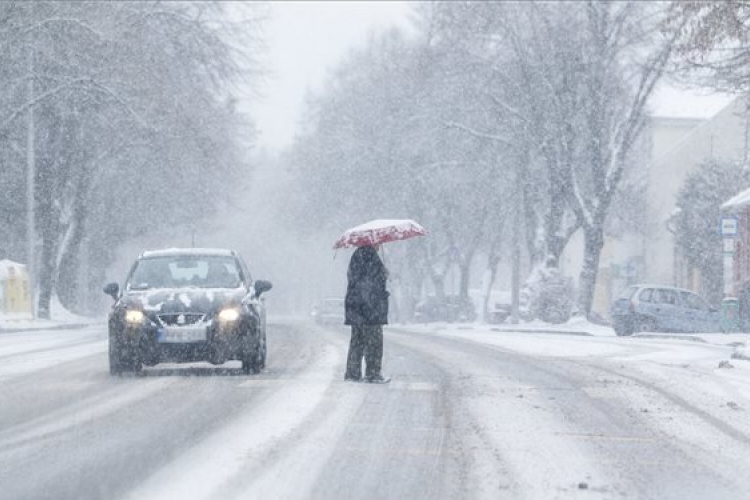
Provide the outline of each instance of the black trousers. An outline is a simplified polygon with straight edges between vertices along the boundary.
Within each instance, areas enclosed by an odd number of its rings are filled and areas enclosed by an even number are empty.
[[[362,360],[364,356],[366,366],[365,371],[365,377],[370,377],[377,376],[381,374],[383,351],[383,334],[382,325],[352,325],[352,334],[347,359],[346,378],[358,380],[362,378]]]

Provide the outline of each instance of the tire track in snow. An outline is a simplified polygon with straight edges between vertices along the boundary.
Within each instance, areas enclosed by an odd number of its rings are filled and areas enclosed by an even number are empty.
[[[605,482],[608,475],[600,466],[596,457],[586,454],[579,444],[562,433],[538,432],[550,429],[570,430],[566,422],[561,421],[548,412],[540,411],[545,403],[541,398],[518,397],[518,392],[534,388],[533,384],[514,380],[503,373],[500,361],[475,343],[443,338],[439,339],[410,334],[393,336],[397,342],[420,352],[452,374],[450,390],[457,421],[464,422],[459,431],[463,446],[470,454],[465,489],[469,498],[476,499],[527,499],[553,498],[562,493],[576,496],[578,482]],[[607,497],[601,492],[589,490],[586,497]]]
[[[0,431],[0,453],[6,453],[13,449],[26,444],[38,444],[40,440],[53,437],[58,434],[79,426],[84,426],[94,420],[101,419],[122,409],[153,396],[173,384],[175,380],[165,379],[145,381],[137,385],[116,386],[98,394],[78,401],[72,407],[66,407],[19,425]]]
[[[472,374],[477,360],[494,358],[500,374],[508,373],[522,381],[537,381],[524,390],[516,385],[517,396],[537,411],[557,415],[558,421],[549,421],[551,425],[539,427],[541,439],[531,467],[549,468],[555,478],[555,462],[566,466],[568,461],[579,459],[579,455],[588,455],[600,471],[585,481],[589,487],[583,492],[576,492],[573,480],[550,491],[533,484],[508,498],[523,497],[526,491],[532,491],[531,498],[543,498],[581,494],[610,496],[624,494],[646,499],[733,498],[744,489],[738,481],[737,463],[741,463],[747,448],[718,439],[717,449],[729,444],[735,465],[731,465],[717,453],[703,453],[707,448],[693,445],[701,432],[674,432],[682,417],[677,415],[659,419],[658,412],[643,412],[642,408],[659,404],[639,397],[650,392],[646,386],[601,388],[598,365],[592,366],[591,358],[540,358],[516,352],[511,348],[449,336],[432,337],[424,345],[424,352],[439,353],[439,345],[445,351],[454,349],[455,355],[444,359],[462,372],[470,366]],[[556,456],[556,447],[547,448],[547,439],[567,441],[569,453],[550,463],[550,458]],[[415,343],[426,338],[420,334],[407,334],[397,338]],[[505,420],[505,412],[494,412],[494,421]],[[493,412],[484,404],[487,418],[492,419]],[[711,432],[702,437],[704,443],[711,440]],[[521,429],[533,423],[529,421],[518,425]],[[461,353],[471,356],[460,363]],[[508,435],[508,443],[514,444],[514,436]],[[506,402],[501,391],[498,401]],[[472,385],[464,393],[471,395]],[[550,401],[545,401],[538,396],[546,396]]]
[[[315,380],[319,383],[288,384],[279,387],[279,391],[269,396],[260,407],[251,408],[188,450],[182,455],[152,475],[141,485],[128,493],[123,498],[137,500],[145,498],[152,500],[180,498],[189,498],[194,500],[215,498],[215,493],[244,469],[249,461],[266,454],[291,432],[305,422],[324,398],[342,359],[342,351],[329,345],[319,354],[318,359],[298,375],[304,380]]]

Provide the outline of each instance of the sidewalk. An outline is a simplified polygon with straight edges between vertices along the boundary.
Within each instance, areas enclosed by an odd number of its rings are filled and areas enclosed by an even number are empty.
[[[29,314],[6,313],[0,312],[0,334],[9,333],[15,333],[27,331],[71,329],[84,327],[98,324],[104,324],[106,318],[95,318],[80,316],[67,311],[58,304],[53,303],[51,313],[52,319],[47,320],[43,319],[32,319]]]

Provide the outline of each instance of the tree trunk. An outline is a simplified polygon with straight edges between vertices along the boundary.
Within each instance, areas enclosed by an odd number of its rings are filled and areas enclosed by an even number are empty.
[[[81,303],[80,296],[80,290],[83,284],[79,280],[80,263],[79,256],[84,234],[84,230],[82,222],[80,219],[81,215],[77,215],[77,220],[73,222],[74,226],[70,229],[74,232],[70,237],[66,246],[60,249],[61,256],[59,266],[57,270],[57,278],[55,281],[55,288],[58,298],[65,309],[81,314],[85,313],[86,305]]]
[[[435,296],[441,299],[445,297],[445,276],[437,273],[432,273],[431,277],[435,291]]]
[[[466,253],[464,258],[459,261],[459,296],[467,298],[469,297],[469,290],[471,274],[471,266],[475,252],[473,248],[470,251]]]
[[[470,267],[471,267],[470,262],[464,262],[459,265],[460,276],[459,283],[459,296],[464,297],[468,297],[469,295],[468,291],[469,291],[470,276],[471,272]]]
[[[49,232],[42,234],[42,248],[40,261],[39,278],[39,294],[38,299],[37,316],[41,319],[50,319],[51,298],[54,287],[54,279],[56,264],[57,251],[56,234],[51,237]]]
[[[603,224],[597,224],[591,227],[584,228],[584,236],[585,240],[583,268],[580,275],[579,284],[579,298],[578,303],[580,312],[588,318],[592,307],[599,266],[601,251],[604,245]]]
[[[59,243],[57,260],[55,290],[60,301],[65,309],[81,314],[85,312],[87,305],[82,303],[80,291],[85,284],[81,283],[80,268],[80,252],[86,229],[86,220],[88,213],[88,201],[92,180],[92,171],[95,167],[85,152],[76,150],[68,156],[69,160],[73,189],[71,212]],[[75,132],[76,142],[81,141],[79,131],[80,123],[71,119],[68,128]]]
[[[486,285],[482,307],[482,318],[484,322],[488,322],[489,318],[489,303],[491,292],[497,277],[497,268],[500,260],[496,252],[492,251],[488,257],[487,262],[487,269],[489,273],[488,283]]]
[[[37,316],[41,319],[50,319],[50,311],[51,299],[54,287],[54,280],[57,261],[57,254],[59,226],[59,214],[53,202],[54,198],[54,189],[52,185],[50,170],[54,168],[53,161],[48,158],[38,160],[37,179],[37,198],[36,223],[38,236],[41,240],[41,254],[39,260],[38,278],[39,288],[38,293]]]

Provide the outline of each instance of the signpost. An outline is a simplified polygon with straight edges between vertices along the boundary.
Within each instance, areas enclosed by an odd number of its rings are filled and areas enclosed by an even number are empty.
[[[724,238],[734,238],[738,237],[739,229],[739,222],[737,216],[729,216],[725,215],[720,218],[719,229],[720,234]]]
[[[734,265],[734,260],[735,244],[736,240],[739,236],[739,220],[737,216],[731,215],[724,215],[720,217],[719,228],[719,232],[722,237],[723,243],[723,273],[724,293],[726,297],[733,293]]]

